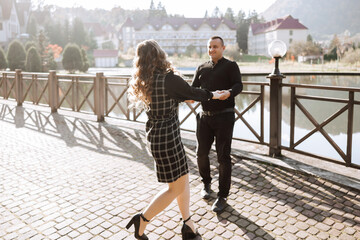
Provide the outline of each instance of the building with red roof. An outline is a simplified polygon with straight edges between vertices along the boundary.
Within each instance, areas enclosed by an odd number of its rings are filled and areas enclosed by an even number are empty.
[[[94,50],[93,51],[93,55],[95,63],[95,67],[117,67],[118,63],[118,54],[119,54],[118,50],[102,49],[96,49]]]
[[[251,55],[260,55],[269,56],[268,51],[268,45],[274,40],[280,40],[287,44],[288,49],[292,42],[306,41],[308,34],[308,28],[299,22],[299,20],[294,18],[290,15],[264,23],[252,23],[249,28],[248,39],[248,53]]]
[[[198,53],[207,53],[207,42],[209,38],[215,35],[221,36],[224,40],[226,45],[236,44],[236,25],[228,19],[220,18],[195,18],[173,17],[167,17],[165,18],[149,18],[138,21],[134,21],[129,18],[124,22],[120,28],[119,36],[121,43],[123,52],[127,52],[131,48],[135,48],[138,43],[147,39],[155,39],[164,50],[169,54],[178,53],[184,53],[188,46],[194,46]]]

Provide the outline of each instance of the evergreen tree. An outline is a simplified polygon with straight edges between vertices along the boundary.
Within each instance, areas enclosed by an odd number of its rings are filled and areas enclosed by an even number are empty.
[[[74,23],[73,21],[72,34],[72,38],[71,38],[73,43],[77,44],[79,46],[86,45],[86,36],[87,36],[83,23],[80,18],[75,18]]]
[[[31,16],[29,20],[29,22],[27,28],[27,32],[32,40],[36,39],[37,35],[37,23],[35,17]]]
[[[11,71],[13,71],[16,69],[20,69],[24,70],[25,69],[26,53],[24,47],[20,41],[18,40],[14,40],[10,43],[7,54],[8,65]]]
[[[27,52],[25,69],[29,72],[41,72],[42,69],[42,65],[40,56],[38,52],[35,47],[31,46]]]
[[[57,70],[57,64],[54,58],[54,53],[52,49],[50,48],[48,49],[47,60],[48,58],[47,63],[47,69],[50,70]]]
[[[96,42],[94,34],[91,30],[90,32],[87,36],[87,41],[86,39],[87,45],[88,46],[90,50],[98,49],[97,40]]]
[[[226,12],[224,16],[224,18],[225,18],[235,23],[235,19],[233,10],[231,9],[233,8],[227,8]]]
[[[71,73],[75,73],[75,71],[80,70],[82,69],[83,65],[81,51],[78,45],[70,43],[65,48],[63,55],[62,63],[65,70],[69,71]]]
[[[247,47],[248,49],[247,43],[247,39],[249,27],[249,23],[247,19],[244,17],[246,17],[244,12],[240,10],[238,13],[235,23],[237,27],[236,33],[237,43],[239,47],[240,50],[245,53],[247,52]]]
[[[5,53],[2,47],[0,47],[0,68],[1,70],[5,70],[7,67],[7,62],[6,58]]]
[[[222,16],[221,12],[220,11],[219,7],[216,6],[214,10],[213,9],[212,17],[217,18],[221,18]]]
[[[309,33],[307,37],[307,42],[313,42],[313,39],[311,35]]]
[[[81,68],[80,71],[86,73],[89,68],[89,64],[86,51],[82,48],[81,47],[81,51],[82,63],[83,63]]]
[[[62,45],[59,45],[64,48],[70,41],[70,30],[69,21],[66,19],[62,28],[62,33],[63,31],[62,37],[63,37],[62,41]]]
[[[63,28],[62,29],[61,23],[57,22],[57,23],[50,22],[46,24],[44,29],[47,37],[50,43],[55,44],[62,46],[64,46]]]
[[[208,11],[206,9],[205,13],[204,18],[208,18],[209,16],[208,15]]]
[[[155,5],[153,1],[154,0],[151,0],[150,7],[149,9],[151,10],[155,10]]]
[[[32,41],[28,41],[27,43],[26,41],[25,47],[25,51],[28,52],[28,51],[31,47],[35,47],[36,49],[36,43]]]
[[[47,39],[43,31],[41,30],[38,35],[38,50],[41,60],[42,64],[42,72],[46,72],[48,70],[47,68],[48,58],[47,49],[46,49],[48,44],[47,43]]]

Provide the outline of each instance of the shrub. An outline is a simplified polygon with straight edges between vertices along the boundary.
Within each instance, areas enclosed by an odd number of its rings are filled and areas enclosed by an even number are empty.
[[[88,60],[86,51],[82,48],[81,51],[82,60],[83,64],[80,70],[81,71],[85,73],[89,68],[89,62]]]
[[[31,47],[35,47],[36,49],[36,43],[32,41],[28,41],[27,43],[26,41],[25,47],[25,51],[28,52],[28,51]]]
[[[26,53],[24,47],[20,41],[18,40],[14,40],[10,43],[7,54],[8,65],[11,71],[13,71],[16,69],[20,69],[24,70],[25,69]]]
[[[31,72],[41,72],[41,67],[42,69],[41,63],[41,59],[39,54],[35,47],[30,47],[27,53],[26,60],[26,71]]]
[[[7,68],[7,62],[4,50],[3,51],[2,47],[0,47],[0,69],[4,70],[5,69]]]
[[[71,73],[75,73],[75,71],[80,70],[82,69],[83,63],[82,59],[81,52],[80,48],[75,44],[74,44],[68,43],[70,44],[67,44],[63,53],[63,57],[62,62],[64,69],[70,72]]]

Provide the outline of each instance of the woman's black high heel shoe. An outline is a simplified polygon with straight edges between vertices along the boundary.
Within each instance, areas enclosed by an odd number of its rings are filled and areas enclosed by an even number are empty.
[[[149,222],[149,220],[148,220],[144,217],[142,213],[141,213],[134,215],[130,221],[126,226],[127,230],[128,229],[133,225],[134,225],[135,231],[134,235],[136,239],[144,240],[148,240],[148,237],[144,234],[140,236],[139,234],[140,222],[140,218],[142,218],[144,222]]]
[[[183,221],[183,225],[181,231],[182,235],[182,239],[185,240],[189,240],[197,238],[197,237],[201,235],[197,232],[195,234],[192,229],[187,225],[186,224],[187,221],[189,221],[191,217],[189,217],[189,218]]]

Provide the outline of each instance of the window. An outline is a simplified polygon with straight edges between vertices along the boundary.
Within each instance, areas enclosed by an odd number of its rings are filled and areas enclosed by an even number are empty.
[[[289,40],[289,44],[291,44],[293,40],[291,37]]]
[[[0,26],[0,30],[3,30],[3,23],[1,21]]]
[[[293,34],[293,30],[290,30],[289,33],[290,36],[294,35]]]

